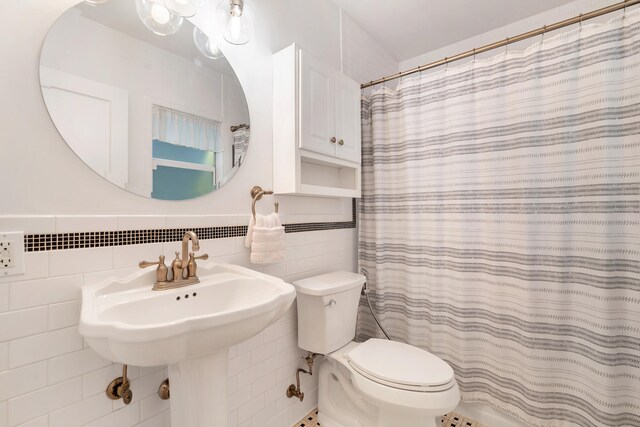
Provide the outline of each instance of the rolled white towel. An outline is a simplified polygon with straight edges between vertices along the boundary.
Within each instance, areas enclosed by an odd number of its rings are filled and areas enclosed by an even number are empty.
[[[251,248],[252,238],[253,234],[253,230],[255,222],[253,216],[251,216],[249,221],[247,234],[245,238],[245,247],[250,248]]]
[[[278,213],[274,212],[268,215],[256,215],[256,226],[260,227],[271,228],[278,227],[282,226],[280,218]]]
[[[245,246],[251,248],[251,262],[257,264],[263,264],[284,261],[286,255],[285,238],[285,233],[278,214],[274,213],[265,216],[261,215],[257,215],[255,221],[252,216],[249,223],[247,235],[245,239]]]

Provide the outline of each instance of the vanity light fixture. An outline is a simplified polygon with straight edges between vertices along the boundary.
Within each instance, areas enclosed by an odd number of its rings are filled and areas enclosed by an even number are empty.
[[[185,18],[194,16],[203,5],[206,0],[135,0],[138,16],[145,26],[157,35],[165,36],[173,34],[179,31]],[[247,44],[253,34],[253,13],[244,0],[221,0],[216,9],[214,17],[215,24],[227,42],[237,45]],[[195,27],[193,34],[194,42],[199,51],[206,57],[210,59],[217,59],[224,56],[218,46],[202,31]],[[101,3],[109,0],[85,0],[89,2]]]
[[[184,20],[183,17],[174,13],[167,8],[162,0],[136,0],[136,8],[139,18],[148,29],[158,35],[164,36],[174,34],[180,29]]]
[[[242,45],[247,43],[250,39],[253,28],[253,24],[252,11],[244,0],[221,0],[216,9],[215,16],[216,26],[223,30],[223,36],[227,42],[237,45]]]
[[[200,7],[204,4],[204,0],[164,0],[165,7],[175,14],[184,17],[191,17],[195,15]]]
[[[193,36],[194,42],[199,51],[206,57],[212,59],[216,59],[221,58],[224,56],[222,52],[216,44],[201,30],[198,27],[194,26]]]

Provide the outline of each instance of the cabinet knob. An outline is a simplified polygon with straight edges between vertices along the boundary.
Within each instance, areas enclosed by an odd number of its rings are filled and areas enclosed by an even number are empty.
[[[331,143],[336,143],[336,138],[334,137],[333,136],[330,140]]]
[[[344,146],[344,142],[341,138],[338,142],[338,144],[342,146],[343,144]]]

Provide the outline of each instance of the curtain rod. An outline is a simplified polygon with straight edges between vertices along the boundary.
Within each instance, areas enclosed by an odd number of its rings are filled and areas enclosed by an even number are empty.
[[[243,128],[250,129],[250,125],[243,123],[243,124],[232,126],[234,125],[230,126],[230,128],[231,132],[235,132],[238,130]]]
[[[627,0],[584,14],[549,25],[512,37],[477,48],[449,57],[405,71],[401,72],[366,83],[361,85],[361,89],[367,88],[382,83],[393,80],[455,61],[459,60],[514,43],[571,25],[610,13],[638,4],[640,0]]]

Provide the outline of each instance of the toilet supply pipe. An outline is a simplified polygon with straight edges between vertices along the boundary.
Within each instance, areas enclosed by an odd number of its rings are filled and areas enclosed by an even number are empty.
[[[309,352],[306,357],[303,358],[306,362],[308,366],[308,371],[301,368],[298,369],[296,373],[296,385],[292,384],[287,388],[286,395],[288,398],[297,397],[302,402],[304,398],[304,392],[301,391],[300,380],[300,373],[308,374],[313,376],[313,366],[315,357],[319,355],[319,354]]]
[[[369,299],[368,293],[370,292],[368,288],[368,272],[365,268],[361,268],[361,273],[364,275],[366,280],[361,292],[361,295],[364,295],[370,310],[375,321],[387,339],[391,341],[391,339],[379,321],[372,307],[372,305]]]

